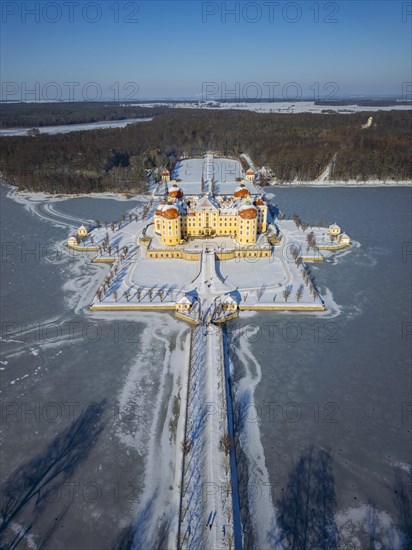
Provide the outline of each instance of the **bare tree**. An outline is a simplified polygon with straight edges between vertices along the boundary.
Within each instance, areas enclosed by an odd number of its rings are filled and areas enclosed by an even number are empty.
[[[287,285],[284,290],[283,292],[283,296],[286,303],[291,294],[293,289],[292,285]]]

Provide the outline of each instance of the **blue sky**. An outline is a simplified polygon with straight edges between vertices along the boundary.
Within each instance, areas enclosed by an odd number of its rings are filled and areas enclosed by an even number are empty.
[[[154,1],[117,2],[113,0],[94,2],[80,0],[33,2],[2,1],[1,73],[2,99],[50,99],[72,99],[69,94],[88,99],[133,99],[175,97],[231,97],[230,89],[241,97],[278,96],[297,97],[326,96],[402,94],[402,83],[412,81],[411,66],[412,2],[382,1],[293,2],[273,1],[248,2]]]

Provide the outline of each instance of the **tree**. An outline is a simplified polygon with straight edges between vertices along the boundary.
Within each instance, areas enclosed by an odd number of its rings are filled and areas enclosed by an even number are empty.
[[[284,290],[283,292],[283,296],[286,303],[287,301],[290,296],[292,292],[293,286],[291,285],[287,285]]]
[[[304,287],[303,285],[300,285],[296,293],[296,298],[297,302],[300,302],[301,298],[303,297]]]
[[[302,223],[301,219],[297,214],[293,214],[292,218],[297,228],[299,228],[300,227]]]

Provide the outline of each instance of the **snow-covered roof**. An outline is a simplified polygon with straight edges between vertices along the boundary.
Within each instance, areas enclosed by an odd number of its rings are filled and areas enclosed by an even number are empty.
[[[245,210],[250,209],[256,210],[256,207],[249,201],[247,201],[240,206],[238,210],[240,212]]]
[[[170,219],[177,218],[180,212],[179,208],[176,205],[172,204],[166,204],[162,209],[162,216],[163,216]]]
[[[267,206],[265,202],[262,198],[262,196],[261,196],[259,197],[258,197],[255,203],[256,205],[261,206]]]
[[[173,186],[172,184],[168,189],[168,193],[173,196],[175,196],[179,198],[183,197],[183,190],[175,183],[177,182],[173,182]]]
[[[244,181],[242,181],[239,186],[235,188],[234,195],[236,197],[245,197],[249,195],[250,193],[249,189],[246,187]]]
[[[207,209],[220,209],[220,205],[213,195],[209,194],[205,194],[198,200],[195,206],[196,209],[202,208]]]
[[[179,304],[192,304],[194,299],[192,295],[186,294],[185,294],[176,302]]]

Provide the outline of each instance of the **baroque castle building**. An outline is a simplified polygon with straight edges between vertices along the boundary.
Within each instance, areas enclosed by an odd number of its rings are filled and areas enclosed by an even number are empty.
[[[173,246],[184,243],[189,237],[233,237],[239,245],[250,245],[256,243],[258,235],[267,231],[268,206],[261,196],[252,198],[247,187],[241,182],[232,196],[215,195],[208,193],[201,196],[185,197],[181,188],[173,180],[168,187],[168,196],[156,209],[154,217],[154,228],[156,233],[161,236],[162,244],[169,246]]]

